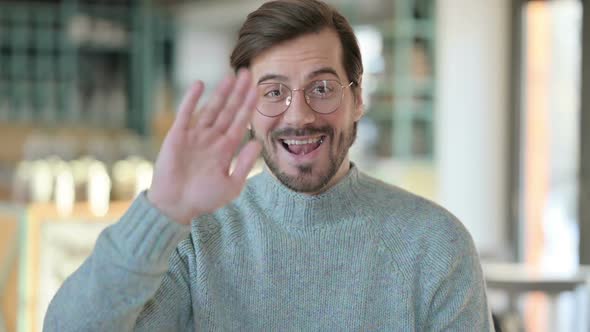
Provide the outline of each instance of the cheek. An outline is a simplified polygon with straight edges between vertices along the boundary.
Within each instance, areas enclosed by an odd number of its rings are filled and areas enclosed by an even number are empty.
[[[265,140],[268,134],[272,129],[275,121],[273,118],[269,118],[256,113],[253,117],[250,126],[256,133],[258,138]]]
[[[349,117],[346,112],[348,112],[352,110],[341,110],[329,115],[325,119],[327,124],[334,129],[336,133],[341,133],[347,130],[350,125],[352,121]],[[344,111],[341,114],[340,111]]]

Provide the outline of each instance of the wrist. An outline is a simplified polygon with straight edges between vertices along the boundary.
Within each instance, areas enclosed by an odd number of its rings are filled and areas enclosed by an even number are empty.
[[[179,209],[178,202],[170,202],[165,199],[152,190],[147,190],[146,195],[147,200],[161,213],[166,216],[173,221],[180,224],[186,225],[190,224],[190,223],[195,216],[190,216],[186,214],[182,213],[182,209]]]

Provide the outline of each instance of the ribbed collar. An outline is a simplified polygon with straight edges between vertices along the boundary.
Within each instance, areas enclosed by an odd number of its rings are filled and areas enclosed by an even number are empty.
[[[356,216],[361,213],[359,207],[362,188],[360,181],[362,175],[352,162],[348,173],[336,184],[326,191],[318,195],[308,195],[293,191],[285,186],[266,169],[252,180],[252,188],[256,201],[273,220],[288,227],[308,229],[314,229],[357,219]]]

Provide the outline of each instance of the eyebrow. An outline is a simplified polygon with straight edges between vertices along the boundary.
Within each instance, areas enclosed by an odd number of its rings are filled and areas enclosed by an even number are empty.
[[[306,79],[311,79],[320,75],[325,74],[331,74],[335,76],[339,79],[340,79],[337,73],[333,68],[329,67],[323,67],[321,68],[316,70],[307,75]],[[263,75],[258,81],[257,84],[259,84],[269,80],[276,80],[284,82],[288,81],[288,77],[278,74],[271,73]]]
[[[270,73],[272,74],[267,74],[262,76],[258,81],[257,84],[263,83],[264,81],[273,80],[277,80],[285,82],[289,79],[286,76],[277,74],[274,74]]]
[[[319,69],[314,71],[307,75],[307,79],[311,79],[322,74],[331,74],[335,76],[339,79],[340,79],[335,69],[334,69],[330,67],[323,67]]]

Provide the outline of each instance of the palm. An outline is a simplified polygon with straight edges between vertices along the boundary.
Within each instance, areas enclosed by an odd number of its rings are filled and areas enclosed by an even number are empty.
[[[260,151],[260,144],[250,141],[239,154],[235,169],[230,174],[230,167],[234,154],[238,150],[255,106],[256,97],[251,88],[251,77],[246,71],[242,71],[237,79],[231,78],[226,79],[217,90],[211,100],[202,108],[197,120],[192,123],[192,113],[203,91],[203,85],[198,83],[189,91],[180,107],[177,118],[165,139],[156,163],[153,181],[147,197],[168,216],[181,223],[188,223],[195,216],[213,211],[227,204],[239,194],[245,184],[245,180]]]

